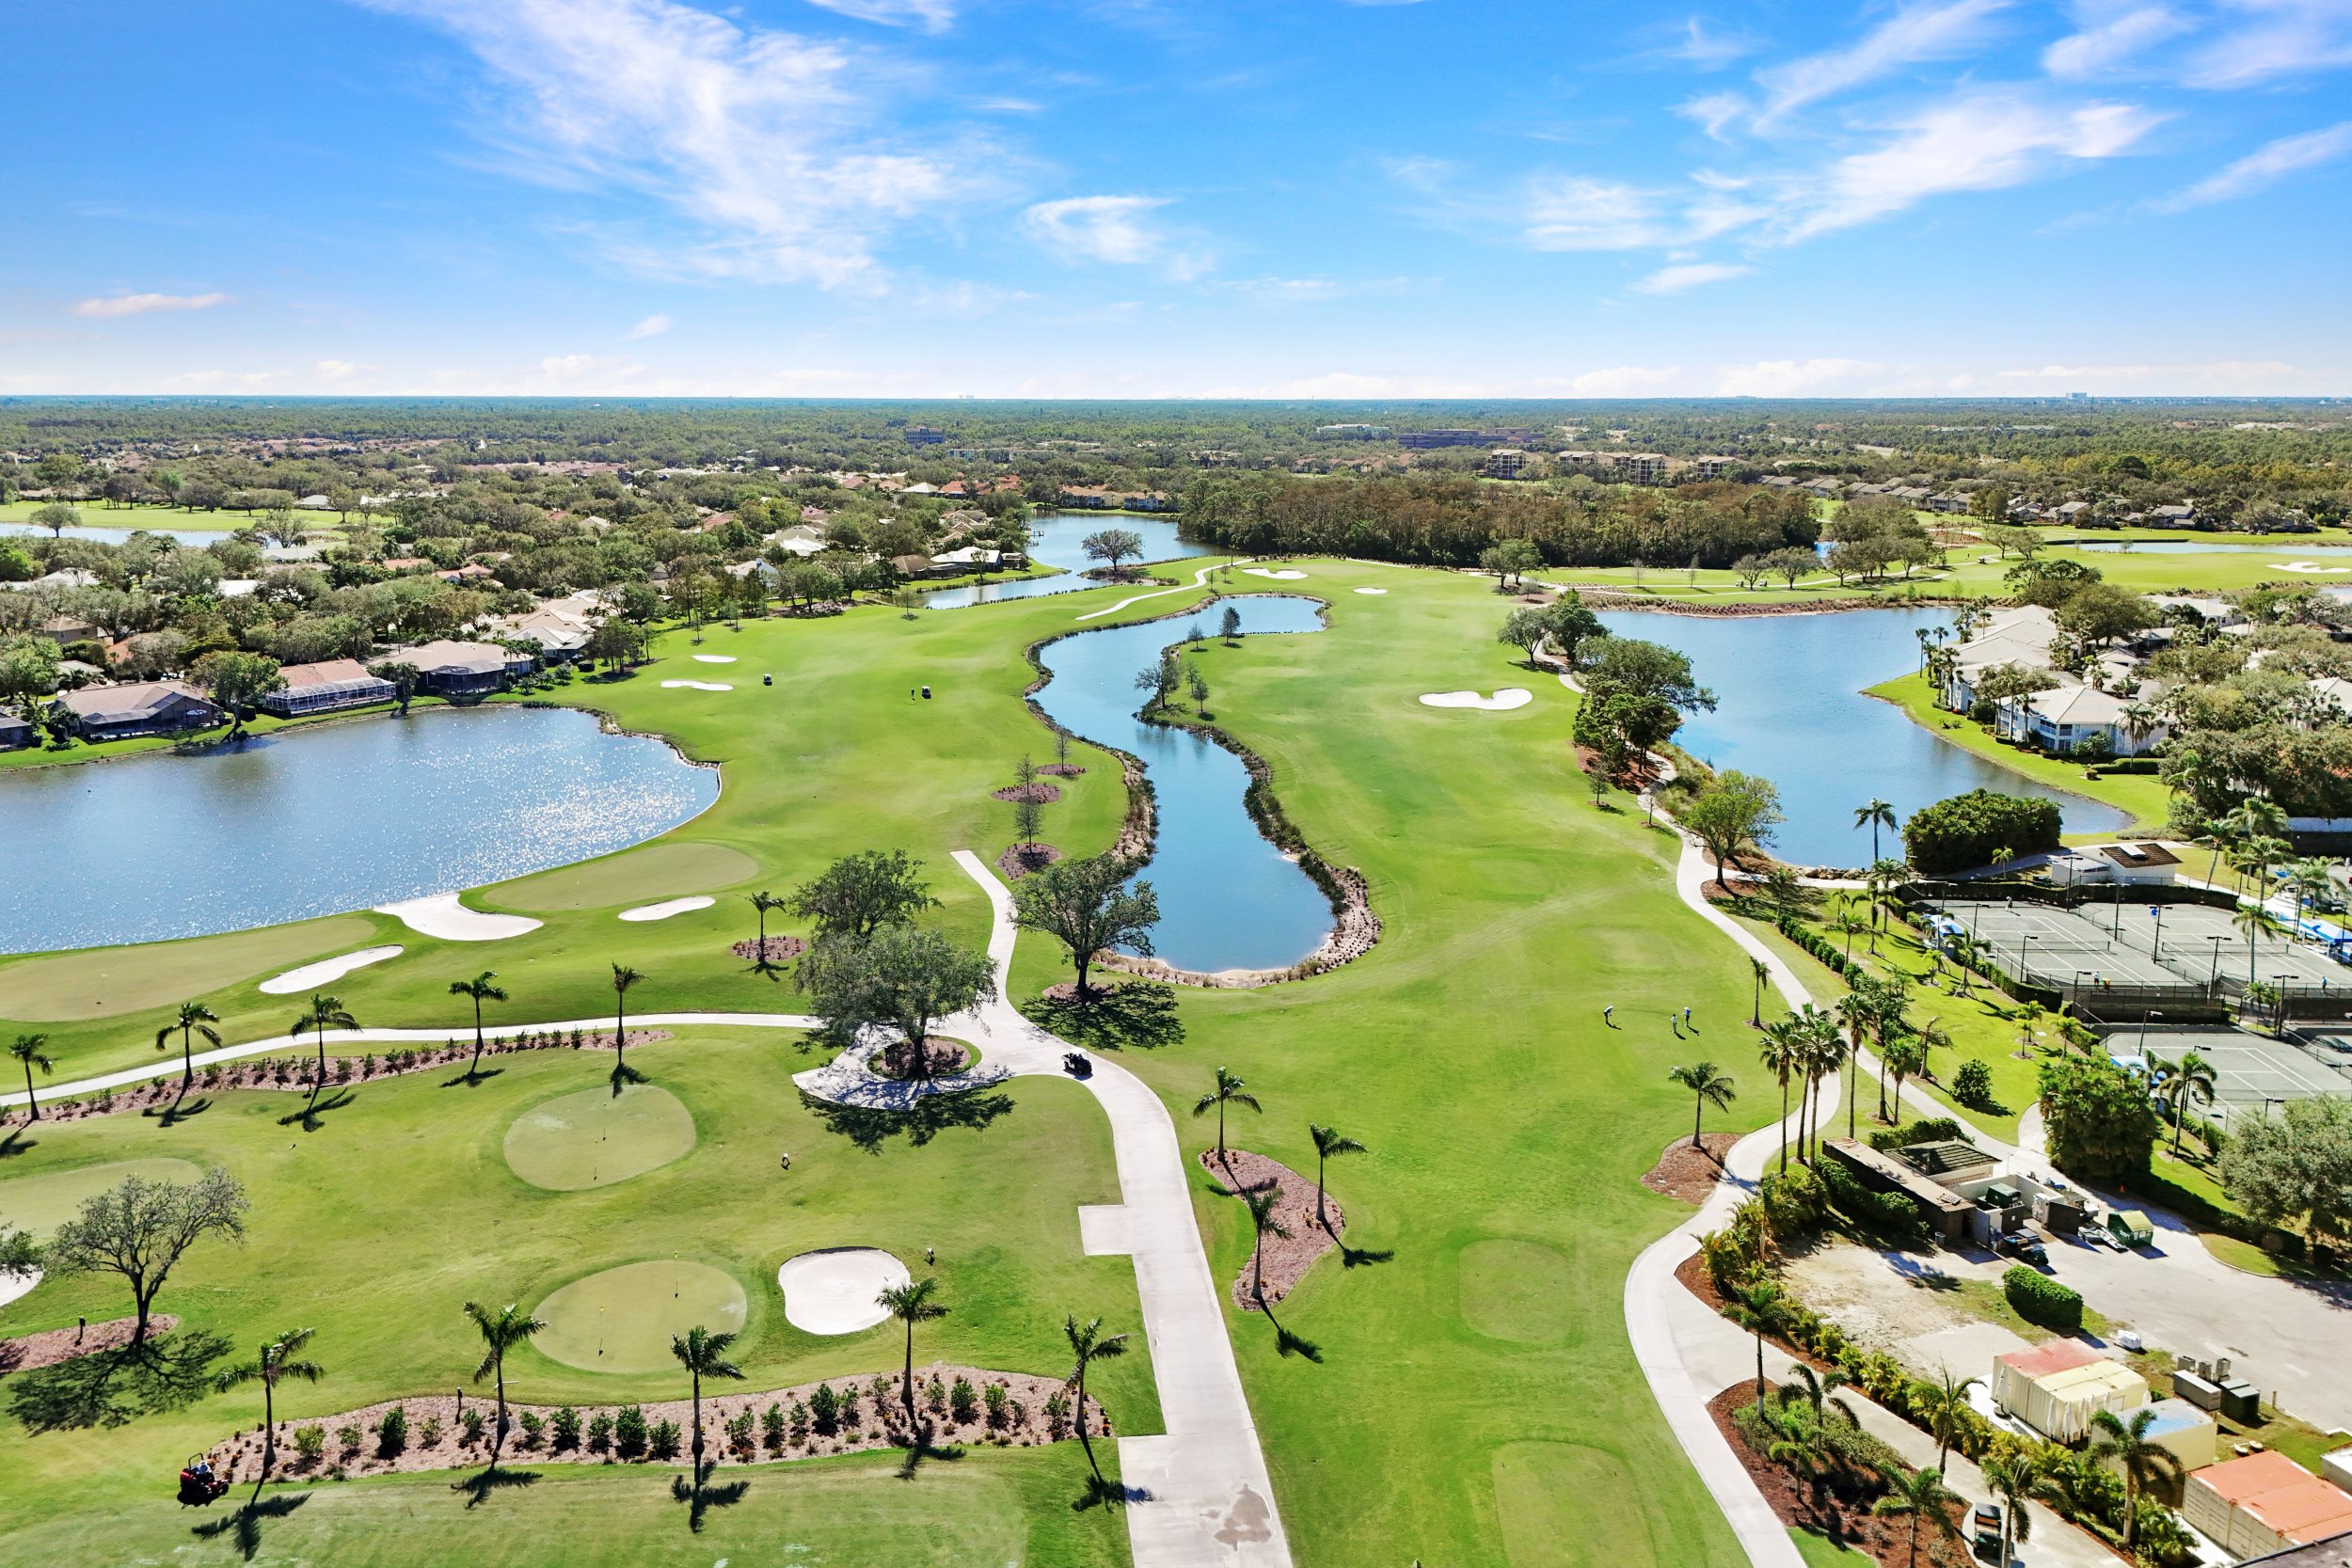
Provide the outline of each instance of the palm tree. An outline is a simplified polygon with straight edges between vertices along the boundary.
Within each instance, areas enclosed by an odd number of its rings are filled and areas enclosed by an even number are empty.
[[[697,1324],[682,1336],[673,1336],[672,1352],[676,1360],[691,1372],[691,1384],[692,1436],[690,1453],[697,1488],[703,1473],[704,1433],[700,1419],[700,1386],[704,1377],[739,1381],[746,1375],[724,1356],[738,1336],[732,1332],[711,1333]]]
[[[1780,1331],[1788,1322],[1789,1304],[1781,1288],[1759,1273],[1748,1280],[1736,1283],[1726,1291],[1725,1314],[1738,1325],[1750,1330],[1755,1338],[1756,1402],[1763,1403],[1766,1387],[1763,1367],[1764,1335]]]
[[[1847,1057],[1848,1045],[1840,1031],[1836,1017],[1823,1013],[1812,1014],[1808,1038],[1806,1068],[1809,1094],[1813,1108],[1811,1115],[1813,1150],[1817,1155],[1820,1149],[1821,1103],[1820,1085],[1823,1079],[1833,1078]]]
[[[280,1381],[289,1378],[316,1384],[325,1372],[316,1363],[297,1358],[315,1334],[312,1328],[302,1328],[286,1333],[260,1346],[253,1359],[223,1370],[214,1375],[215,1389],[225,1392],[249,1382],[261,1383],[264,1399],[263,1449],[260,1478],[266,1480],[274,1466],[275,1448],[274,1391]]]
[[[44,1053],[49,1039],[44,1033],[19,1034],[8,1048],[8,1054],[16,1059],[24,1069],[27,1096],[28,1122],[40,1118],[34,1090],[33,1070],[37,1066],[44,1076],[54,1072],[54,1061]]]
[[[878,1304],[905,1325],[906,1336],[902,1395],[909,1429],[909,1441],[914,1443],[916,1421],[912,1379],[912,1341],[914,1323],[946,1316],[949,1308],[930,1299],[937,1286],[934,1278],[928,1278],[882,1291],[877,1298]]]
[[[1760,1017],[1761,991],[1772,974],[1771,966],[1763,959],[1751,957],[1752,978],[1754,983],[1752,1002],[1751,1026],[1759,1029],[1763,1027]]]
[[[2042,1480],[2040,1465],[2031,1450],[2021,1450],[2012,1454],[1988,1453],[1979,1463],[1979,1471],[1994,1499],[2001,1505],[2002,1524],[2000,1568],[2010,1568],[2015,1544],[2028,1537],[2032,1521],[2026,1506]]]
[[[1205,1116],[1213,1107],[1217,1114],[1218,1135],[1217,1147],[1219,1161],[1231,1168],[1226,1148],[1226,1107],[1230,1104],[1240,1104],[1255,1112],[1262,1112],[1262,1107],[1256,1098],[1244,1091],[1246,1082],[1221,1066],[1216,1069],[1214,1089],[1200,1098],[1194,1108],[1196,1117]]]
[[[1881,1053],[1883,1071],[1881,1085],[1881,1120],[1891,1125],[1899,1122],[1901,1115],[1901,1092],[1904,1082],[1924,1070],[1927,1061],[1927,1049],[1924,1034],[1916,1036],[1899,1037],[1883,1047]],[[1888,1113],[1885,1097],[1885,1075],[1893,1077],[1894,1105],[1892,1117]]]
[[[2193,1098],[2211,1110],[2217,1093],[2217,1079],[2214,1065],[2194,1051],[2185,1051],[2177,1062],[2171,1063],[2157,1091],[2171,1103],[2175,1123],[2173,1156],[2179,1158],[2188,1101]],[[2152,1057],[2151,1069],[2156,1065]]]
[[[1976,1377],[1955,1378],[1947,1368],[1941,1371],[1939,1381],[1914,1380],[1909,1391],[1909,1402],[1915,1414],[1924,1419],[1938,1439],[1937,1475],[1945,1474],[1951,1438],[1964,1413],[1970,1409],[1968,1390],[1981,1386],[1983,1380]]]
[[[1943,1510],[1961,1499],[1947,1487],[1940,1473],[1923,1468],[1910,1472],[1894,1482],[1894,1489],[1872,1505],[1872,1513],[1883,1516],[1908,1514],[1911,1518],[1907,1565],[1917,1564],[1919,1525],[1924,1518],[1931,1516],[1941,1523],[1947,1519]]]
[[[1330,1233],[1325,1203],[1325,1165],[1328,1158],[1367,1151],[1364,1145],[1327,1127],[1311,1123],[1311,1134],[1318,1158],[1317,1199],[1316,1212],[1318,1222]]]
[[[1842,1370],[1833,1368],[1824,1373],[1818,1373],[1808,1365],[1801,1361],[1792,1364],[1792,1377],[1780,1386],[1783,1395],[1803,1398],[1817,1418],[1825,1418],[1833,1410],[1850,1426],[1859,1427],[1859,1419],[1851,1403],[1836,1393],[1838,1389],[1854,1386],[1854,1381]]]
[[[1720,1072],[1712,1062],[1704,1060],[1694,1064],[1671,1068],[1668,1075],[1671,1081],[1692,1092],[1695,1100],[1693,1132],[1691,1147],[1694,1149],[1702,1148],[1701,1134],[1704,1109],[1709,1104],[1725,1109],[1736,1097],[1735,1081],[1730,1075]]]
[[[305,1030],[315,1030],[317,1038],[317,1068],[311,1096],[313,1103],[323,1087],[326,1071],[324,1035],[328,1028],[355,1030],[358,1027],[356,1018],[347,1010],[340,998],[325,993],[312,993],[307,1011],[291,1025],[290,1033],[297,1036]]]
[[[770,961],[765,942],[765,921],[770,913],[788,908],[788,900],[763,890],[748,896],[756,912],[758,927],[756,968],[764,972],[774,967]]]
[[[1103,1320],[1099,1315],[1082,1325],[1073,1313],[1066,1318],[1064,1332],[1076,1361],[1064,1385],[1074,1389],[1076,1430],[1099,1483],[1102,1475],[1088,1434],[1086,1405],[1086,1376],[1091,1363],[1121,1356],[1128,1351],[1128,1334],[1103,1335]]]
[[[473,1007],[476,1037],[475,1052],[467,1075],[470,1079],[478,1072],[479,1061],[485,1046],[482,1014],[483,1001],[505,1002],[508,998],[506,990],[490,983],[495,979],[495,972],[485,971],[473,979],[450,982],[449,993],[470,998]]]
[[[2171,1450],[2147,1436],[2159,1413],[2152,1406],[2140,1406],[2126,1417],[2110,1410],[2095,1411],[2090,1418],[2089,1456],[2094,1460],[2120,1467],[2125,1482],[2126,1501],[2122,1525],[2122,1545],[2127,1556],[2131,1553],[2135,1539],[2137,1497],[2150,1481],[2176,1480],[2183,1470],[2180,1459]]]
[[[1835,1010],[1838,1022],[1843,1026],[1845,1064],[1850,1068],[1857,1054],[1864,1032],[1872,1022],[1880,1006],[1877,983],[1864,978],[1845,996],[1839,999]],[[1855,1097],[1851,1092],[1851,1074],[1849,1070],[1849,1138],[1855,1136]]]
[[[1845,938],[1844,954],[1851,960],[1851,942],[1854,936],[1867,929],[1865,921],[1854,912],[1855,895],[1840,895],[1836,911],[1829,922],[1830,928]]]
[[[1854,811],[1854,827],[1858,829],[1867,825],[1872,832],[1872,862],[1880,860],[1879,830],[1883,826],[1891,832],[1897,825],[1897,816],[1891,804],[1882,800],[1875,799]]]
[[[2246,936],[2248,946],[2248,984],[2254,984],[2258,939],[2265,935],[2276,936],[2280,928],[2280,924],[2274,913],[2259,901],[2240,905],[2232,917],[2232,924]]]
[[[1759,1056],[1760,1065],[1773,1073],[1781,1093],[1783,1134],[1779,1157],[1780,1171],[1787,1172],[1788,1141],[1786,1132],[1791,1079],[1802,1069],[1804,1055],[1803,1032],[1804,1025],[1801,1015],[1791,1015],[1777,1020],[1764,1029]]]
[[[180,1005],[174,1021],[158,1030],[155,1038],[155,1050],[166,1050],[170,1035],[177,1030],[182,1036],[183,1051],[183,1097],[193,1084],[192,1036],[201,1034],[213,1047],[221,1045],[221,1036],[211,1025],[219,1022],[218,1015],[202,1003],[184,1002]]]
[[[1278,1217],[1276,1212],[1280,1196],[1278,1185],[1243,1191],[1240,1196],[1251,1219],[1256,1236],[1256,1245],[1252,1256],[1254,1298],[1263,1309],[1265,1300],[1263,1286],[1263,1259],[1266,1237],[1271,1236],[1288,1238],[1291,1234]]]
[[[495,1377],[497,1414],[490,1465],[494,1470],[509,1425],[503,1381],[503,1362],[507,1354],[548,1325],[542,1321],[511,1303],[494,1313],[477,1302],[467,1301],[463,1308],[467,1317],[479,1330],[486,1351],[471,1380],[478,1384],[486,1376]]]
[[[630,1076],[625,1063],[626,1026],[626,995],[632,987],[644,979],[642,973],[614,962],[612,966],[612,985],[616,998],[615,1062],[614,1080],[616,1085]]]

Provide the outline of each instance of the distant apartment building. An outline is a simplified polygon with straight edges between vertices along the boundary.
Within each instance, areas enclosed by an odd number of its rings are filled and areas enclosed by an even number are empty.
[[[1692,459],[1691,470],[1693,477],[1700,481],[1715,481],[1726,477],[1737,465],[1738,460],[1732,457],[1718,455],[1701,455]]]
[[[1466,429],[1445,429],[1418,432],[1407,432],[1398,436],[1399,445],[1410,450],[1424,450],[1482,444],[1481,433]]]
[[[1317,440],[1375,440],[1387,438],[1390,434],[1389,427],[1366,423],[1338,423],[1317,427],[1313,434]]]
[[[1486,476],[1499,479],[1518,479],[1524,477],[1532,461],[1531,454],[1522,450],[1506,448],[1496,450],[1490,453],[1484,470]]]
[[[908,425],[903,432],[904,439],[911,445],[937,445],[946,442],[946,433],[940,429],[926,425]]]

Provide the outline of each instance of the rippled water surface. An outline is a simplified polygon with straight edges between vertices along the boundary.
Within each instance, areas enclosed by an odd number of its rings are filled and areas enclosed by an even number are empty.
[[[1088,512],[1041,513],[1031,519],[1033,561],[1068,569],[1061,575],[942,590],[929,595],[924,602],[930,609],[959,608],[999,600],[1073,592],[1102,585],[1079,574],[1100,563],[1087,559],[1083,546],[1084,538],[1113,527],[1134,532],[1144,541],[1143,562],[1154,562],[1191,558],[1210,553],[1208,546],[1179,540],[1174,519]]]

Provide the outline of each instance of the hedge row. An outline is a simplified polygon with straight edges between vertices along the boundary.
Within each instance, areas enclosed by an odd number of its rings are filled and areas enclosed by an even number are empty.
[[[1858,968],[1836,944],[1804,926],[1791,916],[1783,914],[1776,918],[1776,927],[1781,934],[1842,977],[1851,977]]]
[[[2072,1334],[2081,1330],[2083,1299],[2077,1291],[2021,1263],[2008,1268],[2003,1276],[2004,1292],[2010,1306],[2026,1321],[2059,1333]]]
[[[1916,1205],[1900,1195],[1881,1194],[1868,1189],[1842,1164],[1835,1160],[1823,1162],[1819,1170],[1832,1204],[1848,1217],[1866,1227],[1908,1240],[1924,1239],[1928,1227]]]
[[[1867,1136],[1870,1147],[1879,1151],[1886,1152],[1916,1143],[1957,1140],[1966,1141],[1966,1135],[1957,1119],[1947,1117],[1922,1118],[1889,1129],[1874,1131]]]

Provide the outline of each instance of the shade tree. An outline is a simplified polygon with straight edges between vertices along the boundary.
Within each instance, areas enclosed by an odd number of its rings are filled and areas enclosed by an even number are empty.
[[[214,1167],[187,1184],[133,1175],[115,1187],[86,1201],[77,1216],[61,1226],[42,1256],[47,1269],[59,1277],[87,1273],[110,1273],[121,1277],[133,1293],[135,1318],[132,1341],[135,1348],[145,1342],[153,1304],[175,1266],[199,1243],[211,1238],[242,1240],[249,1202],[240,1183],[224,1169]]]
[[[1083,1004],[1089,998],[1089,973],[1102,954],[1120,947],[1148,958],[1152,952],[1151,933],[1160,918],[1155,894],[1149,880],[1129,881],[1129,866],[1117,856],[1106,855],[1060,862],[1022,879],[1013,889],[1016,926],[1050,936],[1063,944],[1074,966],[1077,999]]]

